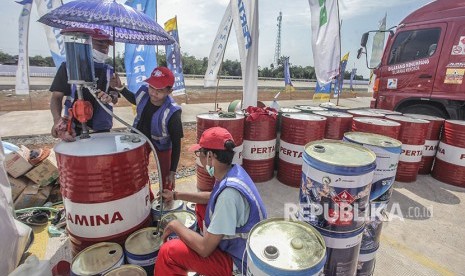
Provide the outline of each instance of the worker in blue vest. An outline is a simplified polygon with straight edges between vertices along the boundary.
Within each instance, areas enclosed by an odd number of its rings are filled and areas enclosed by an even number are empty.
[[[62,140],[70,142],[75,140],[75,135],[80,135],[82,131],[80,123],[74,119],[71,134],[67,130],[67,125],[69,116],[68,112],[77,98],[76,86],[68,84],[68,79],[66,63],[62,63],[57,72],[50,88],[52,95],[50,101],[50,107],[53,118],[53,126],[51,132],[52,136],[61,138]],[[113,72],[113,68],[104,62],[108,58],[109,46],[114,44],[111,37],[99,29],[70,28],[62,31],[75,31],[87,33],[92,37],[92,52],[95,75],[100,100],[112,111],[111,103],[116,104],[118,100],[116,91],[109,91],[109,81]],[[113,124],[111,115],[104,111],[97,102],[88,89],[84,87],[83,92],[84,100],[91,103],[93,110],[92,118],[87,122],[87,126],[94,132],[109,132]],[[64,108],[64,116],[61,115]],[[66,97],[64,104],[62,100]]]
[[[155,275],[187,275],[187,271],[194,271],[201,275],[232,275],[233,271],[239,271],[246,274],[247,258],[245,253],[247,238],[252,227],[267,216],[265,206],[255,185],[247,173],[240,165],[232,164],[235,144],[232,136],[226,129],[219,127],[213,127],[204,131],[198,143],[189,149],[194,152],[209,175],[215,178],[215,184],[212,192],[201,192],[193,193],[164,190],[162,195],[167,201],[179,199],[198,203],[207,204],[203,233],[200,234],[188,228],[178,220],[174,220],[168,223],[163,232],[162,239],[164,240],[174,232],[180,238],[167,241],[160,247],[155,266]]]
[[[183,130],[181,118],[181,108],[175,101],[171,95],[175,79],[173,74],[167,67],[158,67],[153,70],[150,76],[135,94],[130,91],[122,85],[119,77],[115,74],[110,83],[110,86],[123,95],[128,101],[136,106],[137,114],[132,126],[140,131],[151,140],[155,147],[160,164],[163,184],[163,188],[171,190],[175,189],[175,176],[180,157],[181,147],[181,140],[183,136]],[[152,193],[150,198],[154,199]]]

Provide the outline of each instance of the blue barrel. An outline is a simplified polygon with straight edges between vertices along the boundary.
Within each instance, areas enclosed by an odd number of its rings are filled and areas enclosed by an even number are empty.
[[[332,140],[320,140],[306,144],[303,156],[304,162],[302,166],[302,182],[300,192],[300,210],[299,215],[300,219],[315,226],[335,231],[351,231],[360,228],[365,222],[365,211],[368,207],[370,190],[376,164],[376,156],[371,150],[355,144]]]
[[[156,261],[157,256],[162,243],[161,236],[157,231],[157,227],[147,227],[139,230],[135,232],[128,237],[125,242],[125,252],[127,263],[140,266],[146,271],[147,275],[153,275],[154,271],[154,265]]]
[[[195,231],[197,230],[197,222],[195,214],[189,211],[183,210],[176,210],[178,211],[173,211],[163,216],[160,221],[160,225],[161,229],[164,229],[170,221],[175,220],[176,220],[180,221],[183,225],[192,230]],[[176,233],[172,232],[167,238],[167,240],[175,239],[179,238]]]
[[[383,223],[385,221],[387,221],[386,208],[387,205],[382,203],[372,202],[370,205],[370,214],[367,220],[365,228],[363,233],[361,245],[361,250],[370,250],[378,248],[380,241]]]
[[[313,227],[305,223],[294,221],[290,221],[278,218],[272,218],[261,221],[251,229],[247,242],[247,264],[247,275],[305,276],[314,275],[321,275],[326,259],[326,252],[324,240],[320,233]]]
[[[370,200],[375,200],[388,191],[394,183],[397,170],[397,167],[402,149],[402,143],[398,140],[383,135],[361,132],[348,132],[344,134],[344,140],[353,143],[361,145],[373,151],[376,155],[376,168],[374,174],[370,195]]]
[[[378,249],[378,247],[372,249],[366,250],[361,249],[359,255],[357,269],[357,276],[372,276],[374,273],[375,266],[376,260],[376,253]]]
[[[346,232],[333,231],[322,228],[315,227],[323,236],[326,246],[327,260],[324,269],[324,275],[356,275],[357,267],[362,235],[365,225],[362,226],[352,231]]]
[[[155,227],[160,220],[162,216],[168,213],[173,211],[182,210],[185,203],[181,200],[173,200],[168,202],[164,201],[163,203],[164,205],[163,212],[161,212],[161,208],[159,201],[155,200],[152,205],[152,214],[153,218],[154,224]]]
[[[122,248],[119,244],[115,243],[107,242],[101,242],[90,246],[84,249],[75,256],[72,261],[71,268],[71,276],[102,275],[114,269],[119,267],[124,264],[124,253]]]

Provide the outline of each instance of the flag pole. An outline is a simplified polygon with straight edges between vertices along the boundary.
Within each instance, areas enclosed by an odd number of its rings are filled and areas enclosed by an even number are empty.
[[[342,21],[340,20],[339,7],[339,2],[340,1],[336,0],[337,6],[337,18],[339,26],[339,41],[340,57],[342,56],[341,41],[341,31]],[[339,84],[338,82],[339,90],[337,97],[336,106],[340,105],[339,104],[339,99],[340,95],[342,92],[343,83],[344,79],[344,77],[342,74],[342,79]],[[343,74],[341,71],[341,63],[339,60],[339,76],[341,76],[341,72]]]
[[[180,56],[181,61],[180,61],[182,65],[182,56],[181,49],[180,44],[181,46],[180,39],[179,30],[177,20],[177,15],[175,15],[176,27],[176,29],[178,33],[178,44]],[[184,95],[185,93],[185,100],[186,104],[188,103],[188,99],[187,90],[186,88]]]

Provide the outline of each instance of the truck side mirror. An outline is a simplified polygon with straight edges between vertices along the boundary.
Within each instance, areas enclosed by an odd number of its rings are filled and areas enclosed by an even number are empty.
[[[361,59],[359,58],[362,56],[363,52],[363,48],[359,48],[357,52],[357,59]]]
[[[362,47],[366,47],[367,42],[368,40],[369,32],[367,32],[363,34],[361,40],[361,45]]]
[[[393,30],[389,30],[389,34],[392,38],[393,37],[395,33],[394,32]]]

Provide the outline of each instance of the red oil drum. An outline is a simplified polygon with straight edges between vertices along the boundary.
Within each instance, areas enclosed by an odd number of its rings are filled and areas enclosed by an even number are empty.
[[[347,111],[348,113],[353,115],[355,117],[369,117],[382,118],[386,117],[382,114],[373,112],[369,110],[365,109],[353,109]]]
[[[399,122],[401,126],[398,140],[402,141],[402,152],[400,156],[396,176],[396,181],[405,182],[412,182],[416,181],[424,147],[426,134],[428,129],[429,123],[428,121],[404,116],[394,115],[387,115],[387,119]]]
[[[242,159],[244,124],[244,115],[237,113],[229,113],[225,114],[215,113],[205,113],[197,115],[197,141],[198,143],[202,134],[206,129],[219,126],[227,129],[232,135],[236,145],[235,151],[236,153],[233,162],[235,164],[242,164]],[[201,165],[197,157],[197,162],[196,166],[197,170],[197,188],[202,191],[212,191],[214,183],[214,178],[209,176],[205,169]]]
[[[243,158],[243,167],[254,182],[262,182],[270,180],[273,176],[274,172],[274,160],[276,152],[276,140],[277,136],[276,132],[277,126],[277,113],[259,108],[250,108],[249,106],[244,127]]]
[[[371,112],[384,115],[384,116],[389,115],[402,115],[402,113],[397,111],[390,110],[384,109],[365,109]]]
[[[327,118],[325,134],[324,138],[329,139],[341,140],[343,137],[345,132],[349,132],[351,129],[353,116],[350,114],[341,112],[331,111],[321,111],[319,112],[314,112],[314,114],[326,117]]]
[[[429,124],[423,151],[421,163],[420,162],[419,174],[429,174],[431,171],[439,142],[442,129],[445,119],[439,117],[426,115],[416,114],[404,114],[404,116],[410,117],[418,119],[421,119],[429,121]]]
[[[439,144],[432,172],[432,176],[436,179],[445,183],[461,187],[465,187],[465,121],[453,120],[446,120],[444,124],[444,130],[441,141]]]
[[[299,188],[301,183],[302,171],[302,155],[305,144],[317,140],[323,139],[325,131],[326,121],[326,117],[305,113],[296,113],[292,114],[288,113],[284,113],[282,117],[282,129],[279,150],[279,157],[277,175],[277,179],[284,184],[293,187]]]
[[[55,150],[60,177],[61,191],[66,212],[66,223],[74,255],[86,247],[99,242],[116,242],[122,244],[132,232],[151,225],[151,204],[149,198],[148,156],[145,139],[135,134],[104,133],[106,134],[93,134],[87,139],[78,139],[74,142],[61,142],[55,146]]]
[[[390,137],[396,139],[398,139],[400,131],[401,125],[400,123],[391,120],[378,118],[362,117],[353,118],[352,131],[363,132],[378,134]]]

